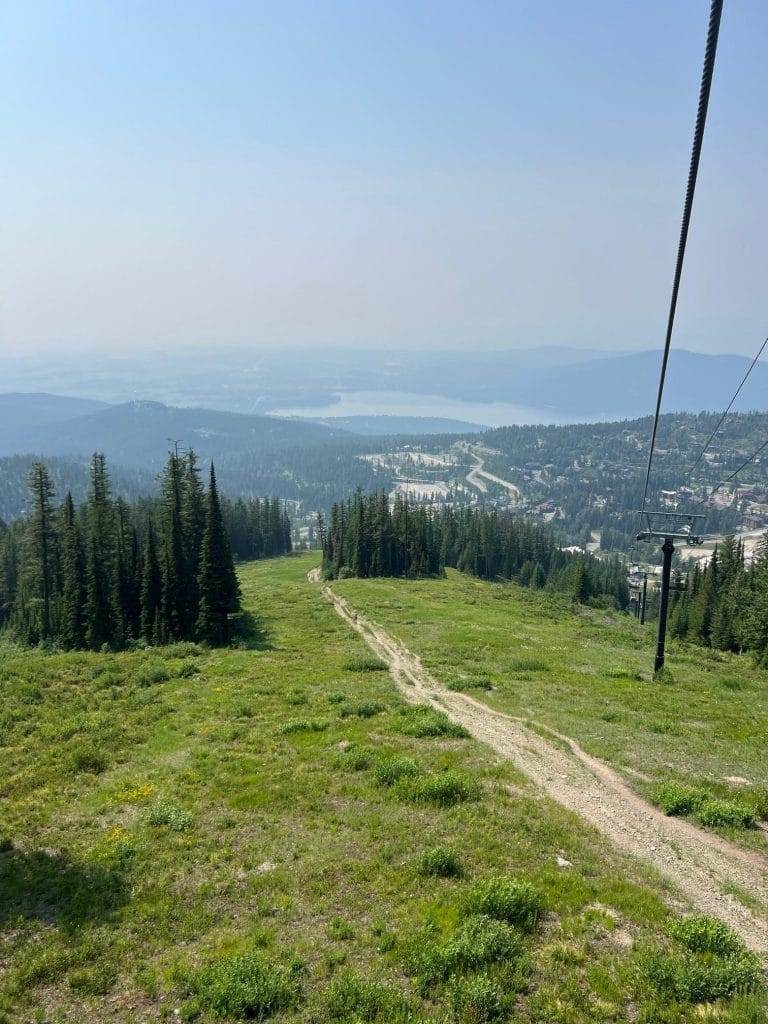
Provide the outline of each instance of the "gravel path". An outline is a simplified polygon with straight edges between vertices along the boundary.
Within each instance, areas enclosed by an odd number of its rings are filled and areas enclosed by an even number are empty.
[[[321,589],[336,611],[388,665],[396,683],[408,700],[434,705],[470,731],[472,735],[512,762],[558,803],[578,813],[619,848],[642,859],[675,884],[693,908],[724,919],[756,952],[768,953],[768,916],[750,909],[732,894],[737,890],[749,894],[750,899],[768,909],[768,862],[758,854],[746,851],[683,820],[668,817],[638,796],[610,766],[586,753],[571,738],[547,730],[558,743],[551,742],[518,719],[498,712],[467,694],[447,690],[422,666],[420,659],[379,626],[361,616],[327,585]],[[312,582],[321,583],[317,568],[308,575]]]

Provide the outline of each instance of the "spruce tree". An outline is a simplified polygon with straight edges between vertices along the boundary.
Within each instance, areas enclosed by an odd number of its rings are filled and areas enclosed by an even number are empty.
[[[104,454],[95,452],[91,462],[91,485],[87,506],[86,576],[86,605],[85,609],[86,641],[89,647],[96,650],[113,641],[113,607],[112,580],[114,568],[114,523],[109,481]]]
[[[214,647],[227,643],[230,637],[230,615],[239,609],[239,588],[236,577],[229,543],[224,526],[216,483],[215,471],[212,463],[207,496],[205,524],[202,544],[199,577],[200,607],[197,625],[200,638]]]
[[[154,528],[150,519],[148,523],[143,557],[140,592],[140,632],[144,641],[149,644],[162,642],[161,617],[162,587],[162,578],[157,553]]]
[[[185,545],[185,584],[188,588],[185,616],[185,625],[195,624],[199,610],[199,595],[198,578],[203,535],[205,527],[205,498],[204,489],[200,480],[200,472],[196,455],[191,448],[187,453],[184,463],[182,498],[182,522]]]
[[[32,495],[32,510],[27,526],[27,531],[24,567],[29,596],[34,602],[35,607],[38,639],[49,640],[53,633],[53,612],[54,590],[57,572],[56,538],[53,505],[54,489],[46,465],[35,462],[30,471],[28,482]]]
[[[189,594],[191,583],[188,574],[188,562],[184,541],[183,518],[183,467],[181,459],[177,452],[173,451],[169,455],[162,483],[161,503],[162,513],[162,604],[160,618],[164,635],[169,639],[180,639],[187,635],[191,627],[189,620]]]
[[[76,517],[71,493],[67,493],[61,512],[60,545],[61,597],[60,630],[61,643],[68,649],[76,649],[83,646],[85,638],[85,562],[82,539]]]

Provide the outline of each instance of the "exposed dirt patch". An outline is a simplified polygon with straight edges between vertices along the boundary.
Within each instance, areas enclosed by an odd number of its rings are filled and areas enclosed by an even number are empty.
[[[667,817],[635,793],[610,766],[586,753],[573,739],[549,729],[527,727],[522,721],[496,711],[466,693],[447,690],[422,665],[420,659],[379,626],[361,616],[326,584],[321,590],[343,620],[362,637],[374,653],[387,663],[394,680],[408,701],[436,705],[492,749],[510,760],[557,802],[578,813],[619,848],[644,860],[677,886],[692,907],[725,920],[755,951],[768,952],[768,918],[744,906],[731,892],[741,890],[768,909],[768,862],[758,854],[746,851],[683,820]],[[308,574],[311,582],[321,582],[319,569]]]

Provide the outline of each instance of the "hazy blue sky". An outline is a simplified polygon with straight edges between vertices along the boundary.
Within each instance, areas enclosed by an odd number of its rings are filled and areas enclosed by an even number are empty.
[[[0,191],[0,352],[96,347],[112,352],[195,343],[487,347],[555,343],[648,348],[661,343],[696,101],[709,0],[543,0],[254,2],[140,0],[17,2],[4,3],[0,17]],[[679,344],[708,351],[754,351],[768,328],[765,270],[768,260],[767,5],[764,0],[727,1],[680,315]]]

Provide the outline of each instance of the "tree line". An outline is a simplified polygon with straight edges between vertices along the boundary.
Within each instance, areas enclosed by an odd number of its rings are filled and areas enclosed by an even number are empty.
[[[748,566],[745,561],[743,544],[732,536],[726,537],[721,545],[716,547],[707,565],[702,569],[698,563],[688,573],[677,569],[673,578],[669,628],[671,636],[723,651],[752,652],[760,665],[768,666],[768,534]]]
[[[172,451],[162,474],[159,498],[140,500],[131,505],[113,495],[104,455],[96,453],[90,462],[88,495],[84,502],[76,505],[69,491],[59,506],[46,464],[34,463],[28,476],[32,507],[28,516],[0,532],[0,626],[10,630],[17,640],[28,645],[53,644],[69,649],[123,648],[132,642],[158,644],[194,638],[216,646],[230,640],[233,615],[240,610],[239,588],[235,573],[230,531],[235,540],[234,553],[246,559],[291,550],[290,525],[285,508],[273,499],[244,499],[231,503],[219,497],[215,471],[211,464],[207,489],[202,484],[196,453]]]
[[[398,494],[392,504],[384,491],[365,495],[358,491],[345,502],[333,504],[328,524],[322,528],[323,572],[326,578],[385,576],[425,577],[442,575],[446,566],[489,580],[513,580],[528,587],[563,592],[584,603],[625,609],[629,600],[625,567],[618,557],[600,560],[585,553],[562,551],[551,528],[494,509],[417,506]]]

